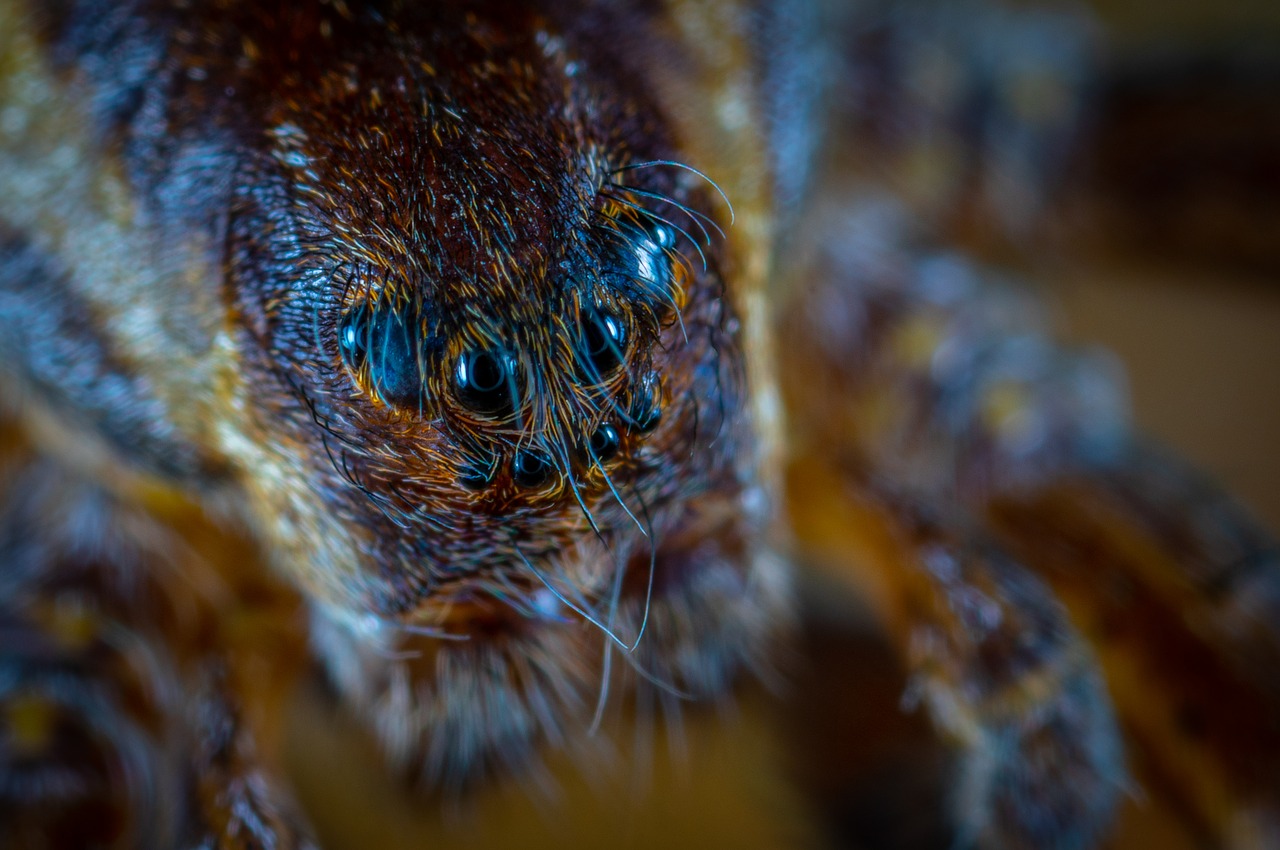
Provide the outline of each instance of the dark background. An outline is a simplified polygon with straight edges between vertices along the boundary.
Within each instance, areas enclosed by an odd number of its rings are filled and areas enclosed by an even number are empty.
[[[1100,342],[1119,354],[1128,369],[1137,422],[1219,479],[1274,531],[1280,531],[1280,41],[1280,4],[1263,0],[1152,2],[1148,0],[1093,0],[1107,39],[1103,95],[1094,138],[1086,151],[1085,184],[1077,195],[1070,266],[1052,279],[1069,338]]]

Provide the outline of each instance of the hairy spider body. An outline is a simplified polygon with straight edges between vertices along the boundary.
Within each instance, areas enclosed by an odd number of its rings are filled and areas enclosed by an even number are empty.
[[[681,160],[670,103],[699,97],[684,84],[626,73],[682,53],[670,37],[626,32],[656,25],[642,13],[495,4],[453,9],[317,4],[6,6],[6,102],[22,126],[7,140],[5,237],[7,318],[25,329],[16,346],[18,388],[110,445],[146,478],[185,488],[255,529],[275,564],[309,600],[313,640],[337,687],[370,718],[393,759],[423,778],[461,783],[499,764],[518,767],[536,741],[589,723],[616,654],[669,695],[719,694],[740,664],[757,664],[786,597],[778,566],[761,545],[766,507],[747,385],[769,387],[767,372],[749,376],[744,347],[767,346],[757,304],[768,237],[726,242],[709,236],[726,213],[722,193]],[[749,233],[765,190],[732,186]]]
[[[527,771],[543,743],[577,748],[602,721],[613,685],[633,687],[664,705],[725,695],[740,672],[769,673],[770,647],[792,619],[788,546],[779,510],[785,497],[783,405],[796,417],[792,481],[818,446],[848,489],[868,564],[906,570],[891,603],[918,699],[963,754],[953,802],[960,841],[1000,847],[1087,847],[1105,832],[1126,779],[1116,719],[1090,650],[1044,583],[972,527],[1022,522],[998,500],[1082,468],[1126,469],[1123,415],[1077,371],[991,356],[966,371],[980,386],[914,371],[942,342],[950,320],[1000,338],[1030,325],[1018,310],[984,313],[979,292],[962,293],[979,319],[907,287],[864,285],[912,276],[905,261],[864,269],[841,255],[840,216],[806,214],[811,197],[858,208],[837,180],[813,192],[828,54],[806,50],[820,28],[811,4],[519,2],[118,2],[0,0],[0,314],[6,323],[4,389],[18,423],[0,545],[5,561],[0,699],[9,725],[0,745],[0,830],[18,846],[294,847],[311,841],[275,764],[283,699],[307,656],[319,660],[339,697],[374,732],[390,765],[420,785],[466,786],[497,771]],[[273,570],[263,573],[198,515],[242,525]],[[777,378],[826,369],[826,391]]]

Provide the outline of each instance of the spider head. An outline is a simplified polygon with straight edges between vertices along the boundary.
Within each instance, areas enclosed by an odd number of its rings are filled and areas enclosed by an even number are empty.
[[[284,529],[315,528],[310,540],[281,540],[313,592],[334,604],[387,617],[428,618],[461,610],[491,591],[504,597],[537,591],[531,573],[562,579],[589,599],[605,593],[617,568],[662,536],[691,498],[738,484],[743,381],[737,319],[724,293],[714,194],[699,173],[675,163],[675,144],[650,95],[556,36],[531,12],[520,22],[444,10],[402,10],[394,28],[372,17],[331,32],[326,54],[279,73],[245,199],[232,223],[232,283],[257,384],[249,389],[277,471],[253,470]]]

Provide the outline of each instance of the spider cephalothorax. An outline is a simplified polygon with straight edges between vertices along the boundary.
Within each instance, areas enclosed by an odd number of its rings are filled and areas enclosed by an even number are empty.
[[[615,651],[666,698],[724,691],[734,669],[759,660],[785,595],[777,565],[760,581],[764,509],[745,355],[754,326],[735,269],[746,261],[720,230],[731,212],[713,183],[693,167],[668,89],[635,70],[674,46],[647,9],[605,11],[590,4],[347,2],[211,3],[124,2],[105,10],[86,0],[25,11],[16,41],[42,69],[21,97],[41,132],[70,139],[96,161],[102,185],[69,184],[15,210],[19,304],[80,360],[74,378],[59,360],[25,378],[40,395],[73,408],[97,391],[84,422],[138,464],[248,522],[276,568],[306,597],[319,653],[341,690],[372,719],[387,749],[416,769],[462,779],[496,758],[519,763],[536,740],[590,716],[588,692],[608,693]],[[14,145],[32,170],[56,169],[35,137]],[[32,237],[56,208],[62,249]],[[67,109],[42,108],[51,90],[65,92]]]
[[[704,217],[706,198],[653,162],[651,168],[627,168],[634,156],[666,153],[658,131],[618,137],[619,121],[601,121],[635,108],[568,76],[564,57],[541,47],[533,31],[515,37],[473,18],[455,23],[465,34],[441,47],[439,20],[428,36],[400,35],[378,55],[378,69],[345,79],[365,58],[344,56],[295,82],[290,113],[270,116],[256,177],[231,220],[230,295],[244,312],[239,342],[264,379],[247,388],[259,411],[303,404],[294,426],[311,474],[327,480],[325,496],[342,513],[363,515],[367,531],[357,548],[377,552],[369,578],[391,586],[362,586],[363,602],[388,613],[411,608],[438,584],[518,565],[516,546],[537,557],[589,535],[611,546],[642,536],[673,500],[715,487],[738,436],[722,432],[742,394],[730,306],[721,300],[716,246],[697,246],[673,217]]]
[[[714,183],[673,158],[672,134],[645,88],[618,84],[539,18],[401,10],[389,20],[355,15],[349,44],[335,33],[325,52],[280,72],[242,62],[248,85],[277,87],[270,109],[234,118],[254,125],[228,224],[227,291],[238,320],[228,331],[244,366],[236,390],[250,416],[234,425],[236,437],[260,447],[247,480],[289,569],[315,596],[319,612],[358,642],[411,632],[476,641],[569,640],[564,617],[589,622],[617,645],[632,651],[647,627],[655,594],[693,579],[660,555],[665,541],[694,526],[736,537],[740,519],[712,509],[709,520],[694,517],[707,503],[736,503],[751,483],[752,431],[744,410],[745,381],[738,307],[725,295]]]

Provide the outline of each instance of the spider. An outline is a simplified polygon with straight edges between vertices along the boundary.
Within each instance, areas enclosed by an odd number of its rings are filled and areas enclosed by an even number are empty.
[[[786,688],[789,638],[823,574],[867,594],[907,675],[903,705],[929,720],[947,757],[940,820],[955,846],[1079,848],[1107,840],[1118,810],[1152,776],[1176,776],[1188,820],[1203,843],[1275,842],[1277,578],[1274,544],[1225,497],[1132,433],[1107,360],[1054,346],[1033,298],[944,243],[949,225],[976,215],[1013,235],[1031,228],[1078,120],[1090,39],[1079,14],[981,5],[842,9],[814,3],[356,2],[0,0],[0,306],[9,419],[0,545],[0,833],[10,847],[314,847],[323,809],[298,805],[282,757],[302,685],[375,743],[382,770],[406,788],[461,799],[509,776],[539,777],[547,750],[596,765],[620,722],[643,728],[725,700],[743,677]],[[1179,699],[1181,727],[1147,715],[1142,675]],[[905,178],[887,193],[866,162],[887,162]],[[994,52],[982,36],[1012,31]]]

